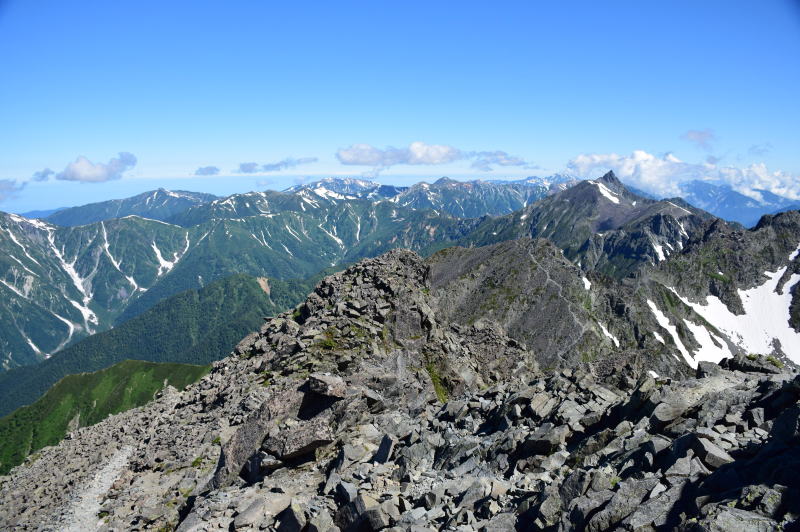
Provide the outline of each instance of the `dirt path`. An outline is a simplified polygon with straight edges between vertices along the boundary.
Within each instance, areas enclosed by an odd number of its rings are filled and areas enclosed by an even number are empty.
[[[92,480],[78,490],[78,497],[72,504],[67,514],[64,526],[61,530],[68,532],[85,532],[97,530],[99,520],[98,516],[103,498],[126,465],[132,452],[132,447],[122,447],[95,476]]]

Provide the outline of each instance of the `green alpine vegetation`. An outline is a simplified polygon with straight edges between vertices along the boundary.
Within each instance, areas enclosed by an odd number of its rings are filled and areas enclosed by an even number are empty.
[[[304,298],[313,286],[313,281],[284,281],[235,275],[210,284],[202,289],[185,291],[159,303],[144,313],[111,330],[94,335],[76,343],[37,365],[22,367],[0,374],[0,415],[5,415],[23,405],[32,403],[57,381],[70,374],[100,370],[127,359],[198,364],[204,365],[226,356],[243,336],[259,328],[265,316],[274,315],[292,307]]]
[[[166,363],[156,363],[134,360],[126,360],[101,371],[67,376],[61,380],[36,402],[0,419],[0,474],[6,474],[13,467],[23,462],[27,456],[46,446],[55,445],[71,430],[95,424],[109,416],[143,405],[153,399],[154,394],[168,385],[181,389],[198,380],[210,370],[209,366]]]

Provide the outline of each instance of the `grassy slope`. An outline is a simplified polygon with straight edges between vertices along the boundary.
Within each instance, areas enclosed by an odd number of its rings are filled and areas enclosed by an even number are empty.
[[[176,295],[158,304],[143,314],[109,331],[89,337],[69,347],[37,365],[19,368],[0,374],[0,415],[6,415],[23,405],[32,403],[60,379],[70,374],[100,370],[127,359],[198,364],[205,364],[225,357],[242,337],[261,326],[263,316],[274,315],[295,305],[305,297],[313,285],[308,282],[269,281],[271,292],[269,296],[262,290],[255,278],[244,275],[236,275],[213,283],[199,290],[189,290]]]
[[[94,424],[109,416],[144,404],[151,400],[156,392],[164,387],[165,382],[179,389],[198,380],[209,370],[208,366],[165,363],[161,364],[131,360],[126,360],[98,372],[68,376],[62,379],[37,401],[0,420],[0,474],[4,474],[24,460],[27,455],[49,445],[57,444],[69,430],[71,421],[79,415],[77,425],[86,426]]]

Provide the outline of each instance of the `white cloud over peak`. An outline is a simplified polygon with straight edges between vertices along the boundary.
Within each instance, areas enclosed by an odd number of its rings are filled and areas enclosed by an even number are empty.
[[[354,144],[346,148],[339,149],[336,154],[337,159],[344,165],[352,165],[371,166],[372,170],[368,171],[365,175],[374,177],[383,170],[396,165],[440,165],[455,162],[461,160],[473,160],[472,167],[484,171],[492,171],[492,165],[503,166],[517,166],[532,167],[529,163],[518,157],[513,156],[503,151],[464,151],[449,145],[428,144],[417,140],[405,148],[388,147],[381,149],[365,143]]]
[[[779,195],[793,199],[800,199],[800,176],[796,176],[780,171],[771,171],[762,163],[754,164],[744,167],[722,166],[711,162],[699,163],[684,162],[670,153],[658,156],[639,149],[629,155],[609,154],[581,154],[568,163],[568,169],[579,176],[588,178],[597,176],[611,169],[620,179],[647,192],[662,196],[677,196],[681,194],[681,185],[689,181],[697,180],[727,184],[740,193],[756,199],[762,199],[759,190],[766,190]]]
[[[122,177],[123,173],[132,168],[136,165],[137,161],[136,157],[132,154],[127,152],[120,152],[117,157],[111,159],[106,163],[94,163],[83,156],[79,156],[75,161],[71,163],[61,172],[55,174],[55,178],[61,180],[95,183],[119,179]],[[43,180],[36,177],[47,179],[52,172],[46,169],[33,175],[35,180]]]

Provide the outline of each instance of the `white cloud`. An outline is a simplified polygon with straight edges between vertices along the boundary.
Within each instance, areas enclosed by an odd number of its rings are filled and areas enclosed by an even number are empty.
[[[505,166],[518,166],[531,167],[526,161],[502,151],[491,151],[467,152],[448,145],[438,145],[415,141],[405,148],[388,147],[381,149],[365,143],[354,144],[346,148],[339,149],[336,154],[337,159],[344,165],[352,165],[371,166],[373,169],[364,174],[369,177],[374,177],[387,168],[397,165],[440,165],[462,160],[473,160],[472,167],[484,171],[492,171],[492,165]]]
[[[419,165],[437,165],[452,162],[462,158],[461,152],[452,146],[442,145],[432,145],[421,142],[413,142],[406,148],[400,148],[388,147],[383,150],[367,144],[355,144],[337,151],[336,156],[341,163],[347,165],[357,165],[372,166],[378,168],[387,168],[398,164]]]
[[[259,171],[260,164],[253,162],[248,162],[244,163],[240,163],[237,172],[240,173],[255,173]]]
[[[83,156],[79,156],[76,160],[68,165],[65,170],[55,175],[56,179],[62,180],[94,183],[120,179],[123,173],[133,167],[137,163],[137,159],[133,154],[126,152],[120,152],[117,157],[109,160],[108,163],[93,163]]]
[[[771,151],[773,146],[769,141],[765,143],[752,145],[748,150],[748,153],[755,156],[761,156],[765,155]]]
[[[317,157],[290,158],[292,157],[275,162],[263,164],[261,164],[254,162],[240,163],[237,173],[252,174],[266,172],[273,172],[290,169],[301,165],[310,164],[318,161]]]
[[[707,151],[711,149],[711,143],[716,140],[716,136],[712,129],[705,129],[701,130],[689,130],[681,136],[682,139],[690,142],[702,149]]]
[[[492,165],[505,166],[513,166],[522,167],[530,169],[538,168],[538,166],[529,163],[523,159],[498,150],[499,151],[490,151],[474,152],[470,154],[474,159],[471,167],[484,171],[492,171]]]
[[[213,166],[206,166],[200,167],[194,172],[194,175],[199,176],[211,176],[218,175],[220,171],[219,167]]]
[[[609,154],[581,154],[568,162],[568,169],[579,176],[588,178],[597,176],[611,169],[620,179],[642,190],[661,196],[677,196],[681,194],[681,184],[694,180],[719,182],[730,185],[733,189],[745,195],[760,200],[761,196],[758,190],[766,190],[791,199],[800,199],[800,176],[796,176],[780,171],[769,171],[763,163],[742,167],[722,166],[708,162],[702,163],[690,163],[682,161],[670,153],[661,156],[657,156],[638,149],[629,155]]]
[[[19,183],[13,180],[7,179],[0,179],[0,203],[8,199],[15,197],[27,184],[24,182]]]
[[[408,156],[406,164],[417,165],[437,165],[449,163],[457,160],[463,157],[462,152],[454,147],[446,145],[431,145],[418,141],[410,144],[407,150]]]
[[[32,177],[32,180],[37,182],[49,180],[48,179],[55,174],[50,168],[46,168],[42,170],[35,172]]]
[[[287,158],[274,163],[269,163],[262,165],[261,170],[265,172],[270,172],[283,170],[293,168],[300,165],[309,164],[319,161],[316,157],[305,157],[303,158]]]

